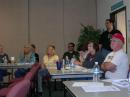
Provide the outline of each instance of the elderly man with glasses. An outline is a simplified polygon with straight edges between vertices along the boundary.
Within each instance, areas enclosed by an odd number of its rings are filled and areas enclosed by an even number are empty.
[[[112,36],[110,46],[112,50],[112,52],[107,55],[102,65],[101,66],[102,68],[105,72],[105,78],[110,79],[122,79],[127,78],[128,68],[128,57],[124,51],[123,50],[123,45],[125,41],[123,35],[119,33],[117,33]]]

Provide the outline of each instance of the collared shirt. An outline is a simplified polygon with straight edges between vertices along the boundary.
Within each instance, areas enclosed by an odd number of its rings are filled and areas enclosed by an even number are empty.
[[[104,61],[105,62],[110,62],[114,64],[115,66],[116,64],[116,71],[114,72],[106,71],[105,76],[106,78],[113,79],[120,79],[127,78],[128,68],[128,56],[127,56],[125,52],[124,54],[124,52],[122,49],[116,52],[112,52],[108,54]]]
[[[63,56],[63,59],[66,59],[66,55],[70,61],[74,56],[76,59],[77,60],[79,60],[79,53],[76,51],[71,52],[67,51],[69,52],[65,52]]]
[[[31,52],[27,55],[23,55],[25,54],[20,55],[19,60],[20,63],[35,63],[36,62],[35,58],[35,54]]]

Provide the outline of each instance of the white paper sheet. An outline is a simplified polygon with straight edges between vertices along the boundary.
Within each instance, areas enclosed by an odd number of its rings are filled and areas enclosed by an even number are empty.
[[[57,69],[57,67],[55,66],[47,66],[47,69]]]
[[[120,89],[115,86],[109,86],[95,87],[88,87],[84,86],[86,87],[82,86],[82,89],[86,92],[101,92],[114,91],[120,91]]]
[[[100,82],[99,82],[74,82],[72,86],[75,87],[87,86],[89,87],[92,86],[90,87],[101,86],[99,87],[104,86],[104,83]]]
[[[113,80],[112,83],[114,85],[125,88],[128,88],[129,84],[128,79],[116,79],[118,80]]]

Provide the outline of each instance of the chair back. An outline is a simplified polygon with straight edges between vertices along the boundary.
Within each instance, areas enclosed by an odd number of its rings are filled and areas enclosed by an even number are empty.
[[[40,65],[38,64],[34,66],[33,66],[30,71],[31,73],[32,71],[32,75],[35,76],[40,68]]]
[[[25,80],[25,79],[21,81],[11,88],[11,89],[8,93],[6,97],[26,97],[29,91],[30,87],[30,81],[29,80]]]
[[[24,79],[28,79],[28,80],[32,81],[33,77],[33,76],[32,72],[28,72],[25,76]]]

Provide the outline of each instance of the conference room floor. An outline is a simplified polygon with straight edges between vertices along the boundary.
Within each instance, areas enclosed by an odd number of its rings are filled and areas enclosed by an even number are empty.
[[[51,88],[52,93],[52,97],[64,97],[64,90],[63,85],[62,87],[63,83],[61,86],[61,82],[59,81],[57,81],[56,86],[57,87],[55,91],[54,86],[54,82],[51,83],[52,87]],[[49,97],[49,94],[47,86],[46,87],[44,83],[43,90],[44,88],[43,96],[39,96],[40,97]],[[72,97],[72,96],[68,94],[67,97]],[[32,97],[39,97],[37,96],[39,95],[35,95],[35,96]]]

